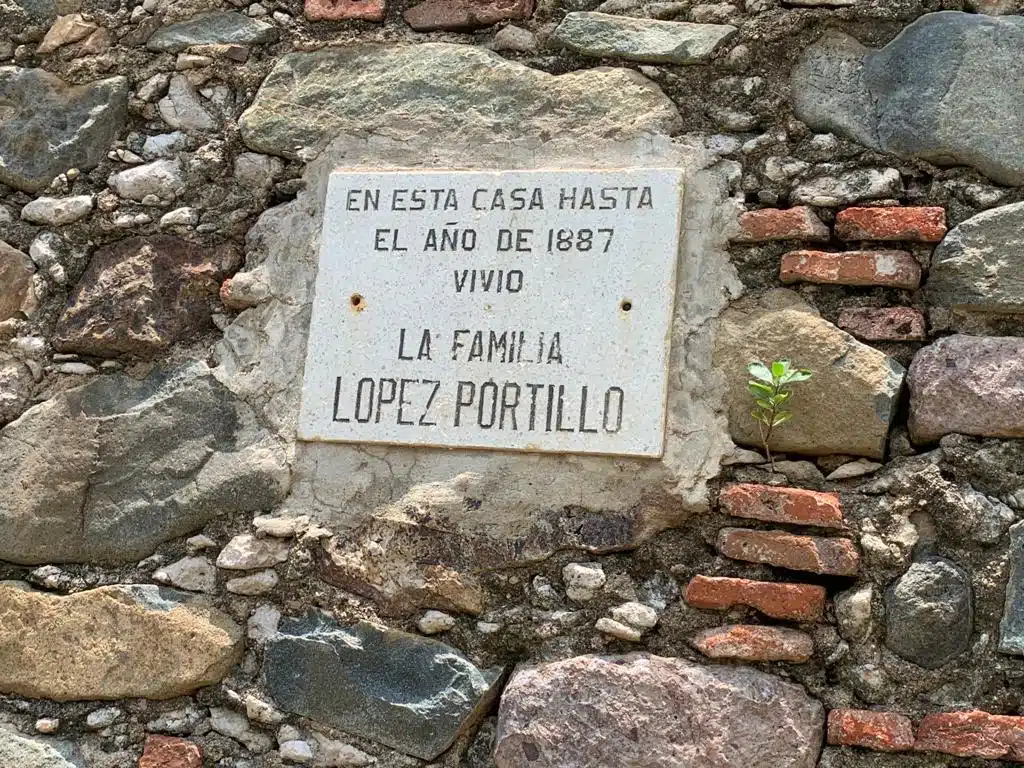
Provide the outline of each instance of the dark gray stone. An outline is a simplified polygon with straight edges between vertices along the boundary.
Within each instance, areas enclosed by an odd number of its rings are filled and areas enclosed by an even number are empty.
[[[915,563],[886,591],[886,645],[896,654],[922,667],[935,670],[967,650],[973,629],[973,600],[969,579],[963,571],[948,560],[935,558]]]
[[[195,45],[222,44],[254,45],[276,41],[278,34],[277,29],[272,25],[233,11],[221,11],[198,16],[187,21],[160,28],[149,39],[145,46],[151,51],[177,53]]]
[[[0,494],[0,559],[21,564],[100,561],[127,562],[147,556],[162,542],[196,530],[220,515],[271,508],[284,497],[289,477],[284,451],[256,423],[253,412],[216,381],[205,364],[196,363],[169,373],[159,371],[142,381],[123,375],[102,376],[37,405],[0,431],[0,474],[10,492]]]
[[[920,17],[881,50],[870,50],[842,33],[832,32],[807,50],[792,74],[792,93],[795,113],[815,130],[839,132],[871,148],[923,159],[941,165],[972,165],[1002,184],[1024,184],[1024,63],[1024,18],[1017,16],[992,17],[945,10]]]
[[[59,174],[70,168],[90,169],[101,161],[125,123],[128,88],[127,78],[118,76],[73,87],[56,76],[42,70],[7,66],[0,68],[0,147],[0,182],[27,192],[37,192],[45,187]]]
[[[926,289],[932,304],[960,309],[1004,313],[1024,313],[1024,203],[1016,203],[988,210],[965,221],[950,231],[934,251]]]
[[[1024,522],[1010,526],[1010,545],[1009,552],[1010,572],[1005,594],[1004,613],[1000,624],[999,651],[1007,654],[1024,655]]]
[[[266,643],[264,672],[269,692],[279,708],[390,746],[428,761],[443,753],[461,733],[480,718],[496,694],[502,669],[480,670],[455,649],[438,641],[361,622],[346,628],[322,614],[310,613],[304,617],[282,620],[278,633]]]

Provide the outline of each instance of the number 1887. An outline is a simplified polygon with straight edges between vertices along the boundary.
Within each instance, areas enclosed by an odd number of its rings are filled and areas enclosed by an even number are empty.
[[[578,230],[568,229],[549,229],[547,236],[547,252],[567,252],[572,251],[585,252],[597,249],[604,253],[608,253],[615,231],[611,228],[605,228],[593,229],[583,228]]]

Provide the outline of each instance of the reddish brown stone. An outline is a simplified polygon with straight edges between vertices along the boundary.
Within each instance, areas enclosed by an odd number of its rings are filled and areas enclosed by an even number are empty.
[[[898,752],[910,750],[914,745],[914,736],[912,722],[906,717],[896,713],[851,709],[837,709],[829,711],[827,733],[828,743],[832,745],[855,746],[885,752]]]
[[[403,15],[406,21],[414,30],[421,31],[450,30],[454,31],[478,29],[506,20],[522,20],[530,18],[534,9],[534,0],[427,0],[407,10]]]
[[[871,341],[914,341],[925,340],[927,336],[925,319],[922,313],[914,309],[906,307],[890,307],[886,308],[857,308],[845,309],[840,312],[838,326],[860,339]]]
[[[751,243],[784,240],[802,240],[816,242],[827,242],[830,237],[829,229],[814,212],[810,207],[798,206],[787,209],[765,209],[743,213],[739,219],[740,233],[734,238],[734,242],[747,242]]]
[[[807,633],[792,629],[770,626],[748,625],[727,625],[701,631],[690,640],[691,646],[710,658],[726,658],[747,661],[779,661],[806,662],[813,653],[813,640]]]
[[[947,230],[944,208],[939,207],[859,207],[843,210],[837,214],[835,228],[838,237],[847,240],[938,242],[942,240]]]
[[[822,618],[826,594],[825,588],[817,585],[778,583],[726,577],[712,577],[696,575],[687,586],[683,597],[689,606],[701,609],[727,609],[735,605],[745,605],[773,618],[795,621],[818,621]]]
[[[784,568],[831,575],[856,576],[859,564],[859,555],[853,543],[846,539],[794,535],[779,531],[759,531],[736,528],[724,528],[719,531],[717,543],[718,550],[725,556],[744,561],[762,563]]]
[[[732,516],[775,522],[839,529],[843,529],[845,525],[838,494],[793,488],[751,484],[733,484],[726,487],[720,495],[721,510]]]
[[[36,301],[32,278],[35,271],[35,267],[29,256],[0,240],[0,321],[34,313],[36,306]]]
[[[356,20],[379,21],[383,20],[386,8],[386,0],[305,0],[305,16],[311,20]]]
[[[138,763],[138,768],[202,768],[203,759],[201,747],[185,739],[158,735],[149,735],[146,740],[143,754]]]
[[[175,342],[212,327],[211,314],[216,307],[220,282],[240,265],[240,253],[233,245],[205,246],[167,235],[154,235],[123,240],[97,250],[72,294],[55,328],[54,346],[58,351],[112,358],[122,354],[150,357]]]
[[[914,750],[937,752],[963,757],[974,757],[1024,762],[1024,717],[996,715],[981,711],[938,713],[926,715],[919,725]]]
[[[780,278],[784,283],[803,282],[858,286],[881,286],[911,289],[920,286],[921,266],[909,252],[895,250],[875,251],[852,251],[836,253],[808,250],[800,250],[787,253],[783,256],[780,269]]]

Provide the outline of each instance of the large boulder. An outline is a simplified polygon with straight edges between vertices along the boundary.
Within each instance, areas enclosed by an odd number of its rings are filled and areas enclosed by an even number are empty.
[[[680,659],[638,653],[625,656],[587,656],[517,669],[502,695],[495,751],[497,768],[609,768],[632,765],[647,768],[812,768],[816,763],[823,735],[824,707],[799,686],[767,673],[740,666],[703,666]]]
[[[988,210],[965,221],[950,231],[934,251],[926,289],[932,304],[960,309],[1002,313],[1024,313],[1024,203],[1016,203]]]
[[[123,375],[102,376],[36,406],[0,431],[0,477],[4,477],[8,491],[0,496],[0,560],[24,564],[102,561],[130,562],[150,554],[161,542],[196,530],[220,515],[271,508],[283,498],[290,477],[284,452],[256,422],[253,412],[214,379],[205,364],[195,363],[169,373],[158,371],[143,381]]]
[[[1015,438],[1024,437],[1024,337],[982,337],[955,335],[940,339],[919,351],[914,358],[909,369],[910,409],[909,427],[911,438],[920,443],[934,442],[946,434],[957,433],[979,436]]]
[[[905,372],[898,363],[881,352],[859,342],[821,317],[792,291],[771,291],[759,300],[743,299],[724,312],[718,322],[713,357],[714,365],[724,374],[730,431],[736,443],[760,447],[761,442],[757,424],[751,416],[752,400],[747,388],[749,362],[788,359],[797,367],[813,370],[813,379],[793,386],[789,408],[794,414],[792,420],[773,431],[770,442],[771,449],[812,455],[845,454],[882,458]]]
[[[201,687],[217,683],[241,657],[244,643],[242,628],[227,616],[193,595],[150,585],[119,585],[98,588],[64,596],[32,591],[0,583],[0,693],[64,701],[142,697],[160,700],[189,694]]]
[[[0,182],[27,192],[36,192],[44,188],[59,174],[71,168],[91,169],[104,158],[111,143],[123,128],[127,113],[128,79],[120,76],[75,86],[69,85],[56,76],[40,68],[0,67],[0,100],[3,129],[0,133]]]
[[[327,616],[311,613],[302,618],[282,620],[278,633],[269,639],[266,647],[264,671],[269,694],[282,709],[375,741],[426,760],[437,757],[484,714],[497,692],[502,669],[480,670],[454,648],[432,639],[377,627],[363,621],[345,628]]]
[[[477,47],[438,43],[410,46],[357,46],[282,56],[264,82],[251,106],[239,119],[243,142],[255,151],[291,157],[323,147],[331,139],[343,133],[361,136],[375,134],[398,140],[452,130],[470,142],[474,137],[492,142],[517,134],[532,125],[539,136],[552,129],[569,132],[561,115],[572,114],[577,135],[632,136],[638,123],[668,132],[679,124],[675,106],[654,84],[632,71],[621,69],[590,70],[555,76],[519,65]]]
[[[1000,183],[1024,184],[1024,83],[1024,19],[1019,16],[990,17],[947,10],[920,17],[883,48],[871,51],[844,33],[831,32],[806,51],[793,73],[791,90],[795,113],[815,130],[840,132],[872,148],[946,165],[971,164]]]

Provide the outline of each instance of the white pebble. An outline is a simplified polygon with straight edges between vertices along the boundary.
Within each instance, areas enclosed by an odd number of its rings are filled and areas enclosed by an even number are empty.
[[[619,639],[631,642],[640,642],[642,638],[642,633],[638,630],[614,620],[606,617],[601,617],[595,624],[596,629],[601,632]]]
[[[611,614],[616,621],[641,629],[651,628],[657,624],[659,618],[657,612],[649,606],[635,601],[631,601],[622,604],[612,609]]]
[[[60,726],[60,720],[57,718],[39,718],[34,725],[37,732],[45,734],[51,734],[56,732]]]
[[[428,610],[424,614],[418,621],[417,626],[420,632],[427,635],[432,635],[447,631],[453,628],[456,624],[454,617],[444,612],[433,610]]]
[[[562,574],[567,596],[572,600],[579,602],[584,602],[593,599],[606,583],[606,577],[600,565],[591,563],[569,563],[562,569]]]

